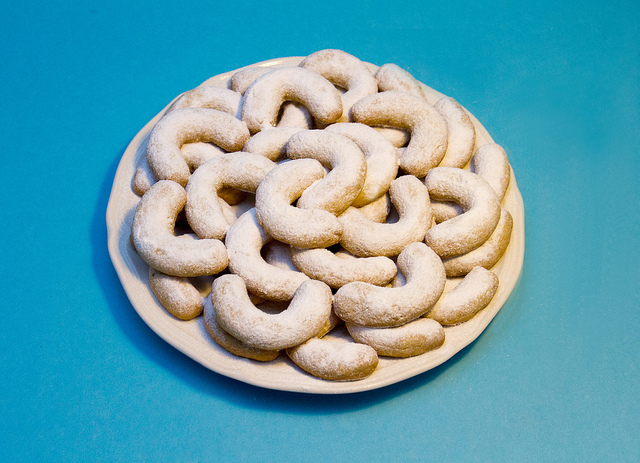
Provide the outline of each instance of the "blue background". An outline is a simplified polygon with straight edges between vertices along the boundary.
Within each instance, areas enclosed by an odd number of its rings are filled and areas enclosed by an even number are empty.
[[[438,1],[415,5],[391,2],[246,2],[240,4],[192,1],[119,2],[4,2],[0,10],[0,109],[3,221],[0,231],[2,308],[0,327],[0,461],[390,461],[640,461],[640,340],[640,180],[640,7],[637,1],[584,2]],[[343,396],[314,396],[259,389],[215,374],[170,347],[145,325],[130,305],[108,257],[105,211],[117,163],[132,137],[175,96],[211,76],[269,58],[307,54],[323,48],[339,48],[375,64],[395,62],[438,91],[452,96],[469,109],[508,152],[526,207],[526,253],[522,277],[506,305],[479,339],[443,366],[398,384],[375,391]]]

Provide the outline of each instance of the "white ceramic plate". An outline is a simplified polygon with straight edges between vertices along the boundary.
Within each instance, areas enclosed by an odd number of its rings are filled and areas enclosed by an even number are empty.
[[[138,255],[129,242],[132,220],[139,197],[133,191],[131,185],[136,168],[144,161],[147,138],[151,129],[163,114],[164,109],[138,133],[127,148],[117,169],[107,210],[108,244],[111,259],[131,303],[145,323],[168,343],[209,369],[225,376],[258,386],[278,390],[327,394],[350,393],[375,389],[401,381],[429,370],[445,362],[477,338],[503,306],[517,282],[522,268],[524,253],[524,205],[513,174],[503,204],[513,216],[514,224],[510,245],[502,258],[492,270],[499,276],[500,286],[492,302],[472,319],[459,325],[445,328],[447,341],[439,348],[421,355],[404,359],[380,358],[379,366],[372,375],[362,380],[350,382],[327,381],[313,377],[300,369],[282,353],[275,361],[263,363],[234,356],[216,344],[208,335],[201,316],[191,321],[181,321],[168,314],[156,299],[149,286],[147,265]],[[277,67],[287,65],[298,65],[302,57],[290,57],[258,63],[253,66]],[[494,142],[482,125],[471,115],[477,131],[477,145]],[[226,87],[228,79],[236,70],[210,78],[202,84]],[[425,86],[431,104],[444,95]],[[456,283],[448,281],[448,288]]]

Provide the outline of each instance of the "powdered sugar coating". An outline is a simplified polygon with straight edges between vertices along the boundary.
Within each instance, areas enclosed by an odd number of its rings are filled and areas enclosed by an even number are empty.
[[[444,293],[437,303],[434,306],[427,316],[437,321],[443,325],[451,325],[461,323],[470,319],[479,311],[486,307],[494,296],[498,288],[498,277],[492,272],[481,267],[476,267],[464,277],[460,283],[453,289]]]
[[[342,113],[342,102],[339,91],[327,80],[318,74],[300,67],[285,67],[272,70],[254,81],[245,93],[242,109],[242,119],[247,125],[252,134],[266,128],[276,124],[280,108],[285,101],[295,101],[305,106],[314,118],[324,124],[329,124],[338,120]]]
[[[311,129],[315,127],[316,123],[313,116],[304,105],[295,101],[285,101],[282,106],[277,121],[277,126],[282,127],[292,127],[306,129]]]
[[[325,168],[330,169],[325,177],[307,188],[300,196],[297,206],[304,209],[322,209],[338,215],[352,204],[361,191],[365,181],[367,170],[364,154],[357,145],[346,136],[324,130],[307,130],[296,133],[290,137],[285,147],[285,151],[289,159],[302,159],[309,158],[318,160]]]
[[[470,272],[474,267],[481,267],[490,269],[498,262],[505,252],[509,244],[512,233],[513,225],[513,218],[507,209],[501,207],[501,213],[499,222],[492,234],[482,245],[464,254],[449,258],[443,259],[444,264],[447,276],[452,277],[463,276]]]
[[[152,267],[164,273],[171,275],[185,277],[204,275],[213,275],[223,270],[227,266],[228,260],[226,248],[220,240],[214,239],[194,239],[188,235],[180,236],[174,235],[174,228],[177,215],[184,208],[187,198],[185,190],[177,183],[167,180],[161,180],[153,185],[142,197],[135,213],[132,226],[132,241],[139,255]]]
[[[400,217],[396,223],[377,223],[370,220],[356,208],[351,207],[338,217],[343,226],[343,230],[340,242],[343,247],[354,255],[361,257],[384,256],[396,256],[410,243],[422,240],[431,224],[430,204],[429,196],[424,184],[414,177],[405,175],[397,178],[392,183],[389,191],[391,200],[398,212]]]
[[[191,173],[195,171],[198,167],[213,157],[226,153],[223,149],[212,143],[202,142],[186,143],[180,147],[180,151]],[[133,189],[138,195],[142,196],[157,180],[148,163],[145,159],[136,170],[132,184]],[[235,192],[228,191],[224,191],[220,194],[225,200],[232,203],[239,202],[242,197]]]
[[[330,246],[338,242],[342,233],[342,225],[335,215],[324,210],[316,209],[302,209],[291,205],[314,182],[323,178],[326,174],[325,170],[319,162],[313,159],[300,159],[282,163],[268,173],[261,182],[256,192],[256,216],[259,222],[271,236],[279,240],[297,247],[325,247]]]
[[[359,195],[350,204],[355,207],[362,207],[372,202],[388,191],[391,183],[396,177],[398,172],[398,161],[396,151],[391,143],[381,134],[374,129],[366,125],[357,123],[337,123],[327,127],[325,131],[338,133],[345,136],[356,143],[365,156],[366,162],[366,176]]]
[[[234,152],[215,157],[204,164],[192,174],[186,186],[187,200],[185,211],[189,224],[200,238],[211,238],[222,239],[231,224],[226,218],[223,211],[222,199],[218,195],[220,190],[226,187],[254,193],[263,177],[277,165],[261,155],[241,152]]]
[[[477,149],[473,157],[474,171],[477,175],[489,183],[500,200],[503,198],[510,182],[511,170],[507,155],[503,148],[499,145],[495,143],[489,143],[481,146]]]
[[[366,344],[374,348],[380,356],[398,357],[402,358],[419,355],[441,346],[445,340],[445,332],[441,324],[431,319],[419,318],[403,325],[395,327],[369,327],[347,323],[347,329],[356,342]]]
[[[329,320],[331,309],[331,289],[322,282],[311,280],[306,281],[300,285],[287,309],[277,314],[269,314],[262,311],[251,303],[243,279],[236,275],[230,274],[221,276],[214,281],[211,294],[211,299],[218,321],[223,329],[247,345],[266,350],[279,350],[299,345],[317,334]]]
[[[454,98],[444,96],[434,104],[434,108],[440,113],[446,122],[448,133],[448,142],[446,152],[439,165],[445,167],[454,167],[463,168],[470,160],[473,154],[476,136],[474,126],[469,116],[464,109]]]
[[[218,110],[229,114],[239,118],[241,109],[241,104],[242,94],[231,90],[213,86],[201,86],[184,93],[174,101],[166,111],[169,112],[178,109],[193,107],[205,108]]]
[[[343,113],[338,122],[346,122],[350,120],[349,114],[352,105],[363,97],[377,92],[378,83],[370,70],[364,63],[354,56],[341,50],[326,49],[315,52],[308,56],[300,63],[300,67],[305,68],[318,73],[337,86],[346,90],[341,96],[342,100]]]
[[[411,131],[411,137],[408,145],[398,156],[399,165],[403,171],[421,178],[425,176],[429,170],[438,165],[446,153],[448,135],[446,123],[440,114],[422,98],[408,92],[389,91],[375,94],[361,99],[352,106],[351,114],[354,121],[363,123],[371,126],[384,125],[405,129]]]
[[[226,153],[226,151],[213,143],[203,142],[196,142],[192,143],[183,144],[180,150],[192,173],[200,167],[204,163],[213,158]]]
[[[328,380],[337,381],[351,381],[363,379],[372,374],[378,365],[379,360],[375,350],[367,345],[343,341],[330,341],[320,338],[312,338],[303,344],[287,349],[286,351],[291,360],[304,370],[317,377]]]
[[[457,203],[450,201],[439,201],[433,200],[431,203],[432,212],[435,223],[440,223],[453,218],[463,213],[464,211]]]
[[[292,135],[305,129],[297,127],[286,127],[274,127],[266,128],[255,134],[247,141],[243,148],[243,151],[259,154],[275,162],[286,156],[285,151],[285,145]]]
[[[386,193],[368,204],[357,208],[356,209],[362,213],[366,219],[376,223],[384,223],[391,212],[392,206],[390,195],[387,191]]]
[[[264,362],[274,360],[279,354],[279,350],[265,350],[249,346],[242,342],[225,331],[220,325],[217,320],[215,310],[210,297],[206,297],[203,303],[203,317],[205,326],[210,336],[222,347],[231,353],[238,356]]]
[[[511,168],[505,151],[500,145],[493,143],[488,143],[479,147],[473,155],[472,162],[473,172],[488,183],[494,190],[500,201],[503,199],[510,182],[511,172]],[[452,218],[464,212],[460,206],[454,202],[446,202],[434,201],[432,207],[435,219],[439,223]],[[440,166],[445,166],[443,161]]]
[[[389,287],[381,287],[361,282],[350,283],[340,288],[334,296],[334,310],[337,315],[346,322],[361,325],[379,327],[384,326],[398,326],[417,318],[429,310],[441,295],[444,289],[446,278],[444,267],[439,257],[422,242],[416,242],[409,245],[400,253],[397,263],[399,271],[404,275],[406,283],[402,286],[393,288]]]
[[[474,173],[460,169],[445,167],[438,167],[430,171],[425,180],[426,185],[432,198],[440,200],[452,200],[459,204],[465,213],[440,223],[428,230],[425,237],[425,242],[440,256],[444,258],[459,255],[470,251],[478,247],[488,239],[497,225],[500,218],[500,203],[496,194],[489,184]]]
[[[283,101],[276,123],[280,126],[304,128],[305,129],[312,128],[314,124],[313,118],[307,109],[302,105],[294,101]],[[273,70],[272,68],[264,67],[250,67],[239,71],[233,74],[229,81],[229,88],[239,93],[244,94],[254,81],[265,74]]]
[[[292,261],[290,252],[291,246],[280,241],[272,240],[263,247],[262,253],[265,261],[271,265],[279,268],[294,271],[299,271],[299,270]]]
[[[229,257],[229,268],[231,272],[242,277],[249,291],[254,294],[267,299],[281,301],[291,300],[295,292],[301,284],[309,279],[304,273],[271,265],[265,261],[261,255],[261,248],[273,239],[260,225],[255,214],[255,209],[251,209],[243,214],[228,230],[225,242]]]
[[[150,169],[158,180],[172,180],[185,187],[190,175],[190,170],[180,150],[183,144],[198,142],[212,142],[227,151],[236,151],[241,149],[249,137],[249,131],[244,123],[231,115],[214,109],[198,108],[186,108],[174,110],[167,114],[155,125],[150,134],[147,146],[147,159]]]
[[[135,193],[141,196],[157,181],[146,160],[136,169],[132,183],[132,188]]]
[[[410,140],[411,134],[406,130],[398,128],[393,127],[379,126],[372,127],[387,139],[393,146],[397,148],[406,147]]]
[[[383,285],[389,282],[395,275],[397,271],[395,263],[391,259],[382,256],[359,258],[345,252],[334,253],[325,248],[305,249],[292,247],[290,252],[293,263],[303,272],[310,277],[324,282],[334,289],[355,281],[361,281],[376,285]]]
[[[272,71],[273,69],[269,67],[261,67],[250,67],[237,71],[230,77],[228,85],[229,85],[229,89],[239,93],[243,95],[254,81],[265,74]]]
[[[199,316],[203,310],[203,298],[201,294],[187,278],[173,276],[165,274],[151,267],[149,269],[149,280],[151,289],[160,302],[167,311],[177,318],[183,320],[190,320]]]
[[[393,63],[386,63],[379,67],[375,75],[378,82],[378,87],[381,92],[390,91],[402,91],[412,93],[426,100],[425,94],[419,81],[414,78],[408,71]]]

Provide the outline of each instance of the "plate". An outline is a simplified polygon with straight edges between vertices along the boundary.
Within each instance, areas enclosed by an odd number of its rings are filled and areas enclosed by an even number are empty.
[[[511,213],[514,221],[511,241],[503,257],[492,269],[499,277],[500,285],[491,303],[470,320],[458,325],[445,328],[446,342],[439,348],[418,356],[400,359],[381,357],[377,370],[365,379],[348,382],[327,381],[312,376],[300,369],[283,354],[273,361],[264,363],[238,357],[229,353],[214,342],[207,333],[202,317],[189,321],[181,321],[168,314],[155,297],[149,286],[147,266],[130,244],[130,233],[133,216],[140,197],[133,192],[131,184],[136,168],[144,161],[147,140],[150,130],[163,115],[164,109],[144,126],[131,142],[123,155],[116,172],[106,213],[109,252],[118,276],[133,307],[146,324],[165,341],[205,367],[222,375],[257,386],[277,390],[321,394],[336,394],[360,392],[380,388],[418,375],[444,363],[476,339],[483,331],[504,305],[516,284],[521,272],[524,258],[524,204],[513,173],[502,205]],[[276,67],[299,64],[303,57],[290,57],[265,61],[251,66]],[[493,142],[491,136],[474,116],[470,114],[477,133],[477,145]],[[236,70],[210,78],[201,84],[226,87],[228,79]],[[424,85],[430,104],[444,95]],[[454,285],[456,280],[447,281],[447,290]],[[374,65],[368,64],[373,71],[378,68]]]

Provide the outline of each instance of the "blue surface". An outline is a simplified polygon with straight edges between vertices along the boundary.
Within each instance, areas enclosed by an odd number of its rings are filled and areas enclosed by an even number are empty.
[[[635,1],[581,2],[438,1],[411,6],[390,2],[319,2],[307,7],[289,2],[245,2],[241,5],[158,1],[146,4],[126,2],[5,2],[0,11],[0,129],[4,166],[0,190],[6,212],[0,229],[2,314],[0,326],[0,461],[391,461],[640,461],[640,341],[640,180],[640,5]],[[526,253],[523,274],[511,298],[481,337],[449,362],[425,374],[381,390],[345,396],[312,396],[263,390],[212,373],[164,343],[136,316],[111,265],[106,246],[105,209],[118,161],[129,141],[170,99],[213,75],[269,58],[308,54],[321,48],[340,48],[375,64],[396,63],[436,89],[455,98],[474,113],[509,154],[526,206]]]

